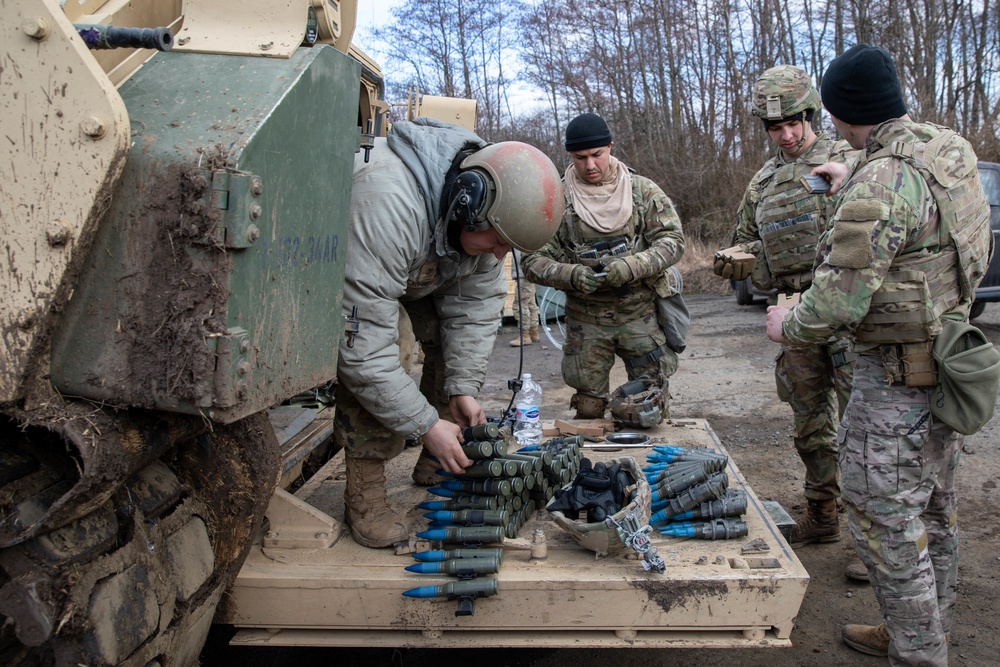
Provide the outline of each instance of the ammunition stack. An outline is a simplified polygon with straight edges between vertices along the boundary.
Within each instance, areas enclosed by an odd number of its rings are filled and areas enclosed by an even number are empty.
[[[728,488],[728,476],[725,470],[728,460],[727,456],[710,451],[669,446],[654,446],[652,453],[647,456],[647,466],[643,470],[652,489],[652,513],[649,525],[660,526],[659,531],[663,536],[705,539],[733,539],[748,535],[748,524],[737,518],[747,512],[747,498],[745,492]]]
[[[456,615],[472,615],[475,598],[497,594],[496,579],[480,576],[497,573],[502,562],[502,549],[483,545],[502,543],[505,538],[513,539],[538,508],[544,507],[556,490],[574,477],[582,458],[579,438],[561,438],[510,453],[498,426],[492,423],[463,429],[464,453],[474,462],[460,475],[451,475],[443,471],[437,473],[450,478],[427,491],[442,499],[422,502],[418,505],[429,522],[428,529],[417,533],[418,538],[441,543],[445,548],[413,554],[419,562],[407,567],[407,571],[423,574],[449,574],[459,577],[457,582],[435,586],[426,586],[407,590],[402,595],[419,598],[444,597],[460,600]]]

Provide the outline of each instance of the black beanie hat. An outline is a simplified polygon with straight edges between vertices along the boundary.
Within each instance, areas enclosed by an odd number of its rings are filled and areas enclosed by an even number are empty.
[[[565,149],[570,152],[606,146],[612,143],[612,136],[609,128],[605,121],[599,115],[592,113],[584,113],[571,120],[566,129]]]
[[[873,125],[905,115],[907,111],[895,66],[891,57],[883,48],[860,44],[853,47],[833,60],[826,71],[821,84],[821,99],[827,111],[840,120],[851,125]]]

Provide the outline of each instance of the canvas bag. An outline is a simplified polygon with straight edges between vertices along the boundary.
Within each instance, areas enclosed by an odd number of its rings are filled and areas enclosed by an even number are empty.
[[[971,435],[979,431],[993,416],[1000,386],[1000,353],[978,328],[966,322],[944,320],[941,334],[934,341],[933,356],[937,364],[938,382],[931,399],[931,412],[938,419],[964,435]]]

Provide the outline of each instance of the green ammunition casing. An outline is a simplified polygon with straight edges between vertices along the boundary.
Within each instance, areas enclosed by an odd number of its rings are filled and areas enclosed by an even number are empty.
[[[488,459],[478,461],[466,468],[460,477],[471,479],[493,478],[497,478],[505,476],[505,470],[502,462],[495,459]]]
[[[461,448],[466,457],[472,460],[490,459],[494,453],[494,447],[492,443],[485,441],[478,441],[463,445]]]
[[[527,471],[520,474],[528,474],[528,472],[541,471],[544,463],[540,457],[524,455],[517,453],[508,453],[503,458],[507,460],[514,460],[522,462],[530,463],[530,467]]]
[[[428,512],[424,516],[432,520],[445,521],[459,526],[502,525],[508,520],[508,512],[503,509],[473,509],[469,510]]]
[[[493,441],[499,437],[499,426],[494,423],[489,423],[469,427],[465,427],[462,431],[463,440],[467,442],[474,441]]]
[[[437,564],[441,573],[456,574],[474,573],[481,574],[496,574],[499,570],[500,564],[496,558],[468,558],[466,559],[458,559],[443,561]]]
[[[504,466],[504,473],[509,477],[520,476],[524,476],[534,471],[534,465],[533,461],[526,461],[507,458],[494,458],[492,460],[501,462]]]
[[[474,595],[485,596],[489,596],[497,594],[497,580],[492,578],[478,578],[474,579],[448,583],[441,586],[443,594],[449,596]]]
[[[501,565],[503,561],[503,548],[481,548],[477,549],[465,548],[457,548],[444,552],[445,560],[459,559],[488,558],[494,559]]]
[[[444,542],[449,542],[468,543],[472,542],[481,543],[489,543],[502,542],[503,538],[503,530],[501,526],[455,526],[444,528],[445,533]]]
[[[708,473],[702,468],[698,468],[691,471],[677,473],[657,482],[652,488],[653,493],[660,498],[674,497],[685,490],[695,485],[705,481],[708,477]]]
[[[509,496],[513,494],[513,486],[510,480],[499,478],[489,478],[477,480],[449,480],[447,488],[451,488],[466,493],[481,495],[496,495]]]
[[[519,477],[516,477],[509,479],[514,495],[519,494],[524,492],[525,488],[524,479]]]
[[[504,497],[491,495],[487,496],[467,494],[459,494],[450,499],[457,506],[455,510],[474,509],[498,509],[503,503]]]
[[[500,457],[504,457],[507,453],[508,449],[506,442],[502,440],[496,440],[492,442],[494,451],[494,456]]]
[[[518,451],[513,453],[522,456],[528,456],[541,459],[543,466],[549,466],[553,464],[555,457],[551,452],[544,450],[537,451]]]

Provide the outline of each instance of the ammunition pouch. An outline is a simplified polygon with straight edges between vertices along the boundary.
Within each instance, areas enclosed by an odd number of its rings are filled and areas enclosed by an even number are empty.
[[[931,411],[936,418],[964,435],[971,435],[979,431],[993,416],[1000,384],[1000,354],[979,329],[968,323],[949,320],[944,323],[943,330],[934,343],[933,354],[939,370],[940,383],[934,392],[930,404]]]
[[[595,464],[594,469],[587,474],[594,477],[598,466],[604,465],[604,473],[610,481],[612,496],[617,488],[623,489],[621,504],[610,516],[621,524],[629,513],[634,513],[640,525],[647,525],[649,521],[651,502],[651,489],[635,458],[625,456],[602,463]],[[609,525],[605,520],[585,522],[572,518],[560,508],[561,498],[574,493],[575,480],[572,485],[556,495],[546,508],[551,514],[555,523],[568,532],[579,545],[601,556],[620,553],[626,549],[615,525]],[[608,472],[617,467],[613,476]],[[629,484],[623,484],[625,480],[629,480]]]
[[[610,410],[614,419],[629,427],[638,428],[649,428],[662,422],[668,414],[668,398],[662,378],[655,380],[645,376],[621,385],[611,395]]]
[[[937,366],[932,354],[932,343],[926,342],[880,346],[879,350],[885,374],[886,381],[892,384],[902,384],[908,387],[923,387],[938,385]]]
[[[686,337],[690,328],[690,314],[682,295],[683,285],[682,275],[676,267],[672,266],[648,286],[656,292],[657,320],[658,325],[665,335],[667,347],[676,353],[682,353],[686,348]]]

